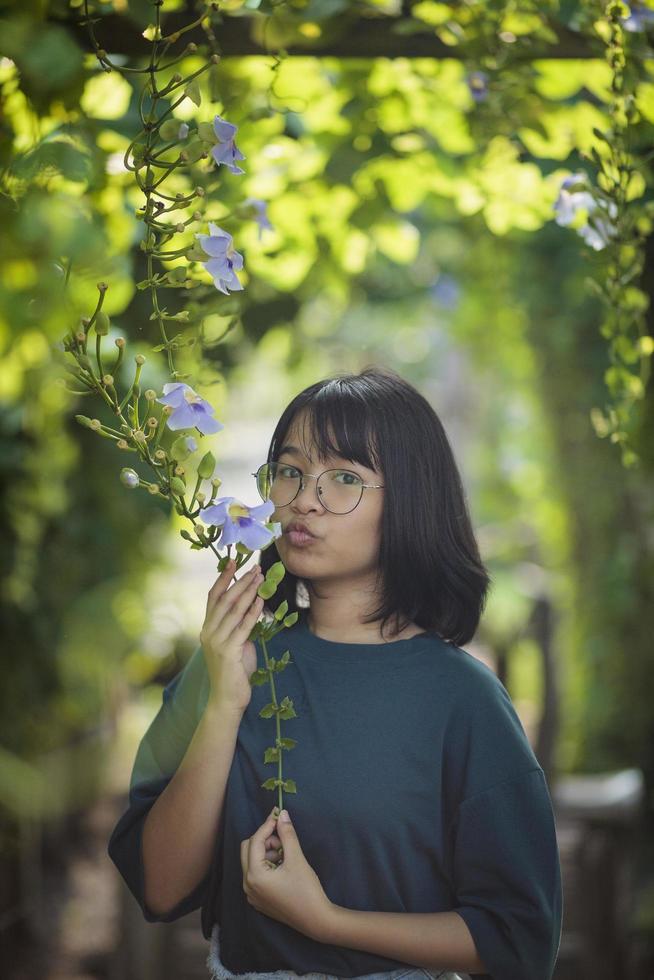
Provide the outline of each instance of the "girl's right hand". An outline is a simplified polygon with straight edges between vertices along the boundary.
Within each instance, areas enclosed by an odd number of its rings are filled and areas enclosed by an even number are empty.
[[[205,619],[200,635],[200,641],[206,661],[210,682],[209,705],[219,706],[220,710],[243,714],[251,700],[252,692],[250,677],[257,668],[256,646],[248,637],[263,608],[264,600],[256,594],[257,590],[264,578],[258,565],[245,574],[233,584],[229,585],[235,570],[235,562],[229,561],[209,591]]]

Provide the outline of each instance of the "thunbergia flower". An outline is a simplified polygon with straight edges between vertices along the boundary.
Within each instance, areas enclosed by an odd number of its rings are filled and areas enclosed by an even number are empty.
[[[281,524],[276,521],[271,529],[265,526],[265,521],[275,509],[273,502],[269,500],[250,508],[235,497],[223,497],[200,511],[199,517],[206,525],[222,527],[222,532],[218,546],[240,543],[252,551],[262,548],[281,533]]]
[[[244,170],[237,166],[235,161],[247,159],[235,145],[234,139],[237,132],[237,126],[227,122],[219,115],[215,115],[213,126],[218,143],[211,150],[211,154],[217,165],[224,164],[234,175],[245,174]]]
[[[201,247],[210,258],[202,264],[212,277],[216,288],[224,293],[228,293],[230,289],[236,291],[244,289],[235,273],[243,268],[243,256],[233,248],[231,235],[212,222],[209,222],[210,235],[199,234],[195,236],[200,242]]]
[[[469,73],[466,79],[471,95],[476,102],[484,101],[488,96],[488,76],[486,72],[480,70]]]
[[[173,406],[174,410],[168,418],[166,423],[169,429],[176,430],[195,427],[204,435],[211,434],[219,431],[224,427],[219,421],[212,417],[214,410],[210,404],[185,383],[166,383],[163,387],[164,396],[155,400],[161,404]]]
[[[262,200],[249,197],[242,203],[255,209],[254,218],[258,226],[258,238],[260,242],[262,237],[262,233],[264,229],[274,230],[272,225],[267,216],[267,204]]]
[[[622,19],[622,26],[627,30],[631,32],[638,32],[646,30],[654,24],[654,10],[644,6],[638,2],[630,5],[626,4],[630,12],[628,16]]]
[[[611,201],[606,205],[601,204],[588,189],[588,178],[584,172],[579,172],[564,179],[561,185],[557,199],[554,205],[555,221],[561,226],[571,226],[580,210],[586,212],[588,219],[592,219],[592,225],[588,220],[576,230],[588,245],[597,251],[607,246],[617,230],[611,219],[617,217],[617,206]]]

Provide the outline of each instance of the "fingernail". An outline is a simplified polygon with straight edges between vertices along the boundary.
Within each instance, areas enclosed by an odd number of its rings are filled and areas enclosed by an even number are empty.
[[[279,819],[283,822],[290,822],[290,817],[286,809],[283,809],[280,814]]]

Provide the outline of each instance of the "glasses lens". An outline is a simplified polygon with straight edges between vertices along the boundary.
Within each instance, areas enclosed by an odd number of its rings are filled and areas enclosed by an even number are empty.
[[[331,468],[321,475],[318,485],[318,495],[324,507],[332,513],[346,514],[357,506],[361,498],[363,486],[361,478],[352,471]],[[272,501],[276,507],[281,507],[291,502],[300,490],[301,472],[293,465],[276,462],[262,464],[257,473],[257,486],[262,499]]]
[[[300,471],[291,465],[272,462],[262,465],[257,472],[257,483],[260,494],[264,500],[270,500],[277,506],[281,507],[291,502],[296,495],[300,488]]]
[[[336,469],[327,470],[321,477],[318,486],[318,492],[322,503],[331,512],[341,514],[347,513],[355,508],[361,499],[362,491],[362,480],[358,475],[348,470]]]

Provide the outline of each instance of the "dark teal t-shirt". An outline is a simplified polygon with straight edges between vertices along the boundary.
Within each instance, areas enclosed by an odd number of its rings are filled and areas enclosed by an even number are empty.
[[[288,648],[292,663],[274,677],[278,701],[288,695],[298,716],[281,722],[282,736],[296,739],[297,747],[283,754],[283,777],[295,780],[297,793],[283,795],[305,855],[331,902],[350,909],[392,912],[434,912],[455,910],[467,924],[492,980],[551,980],[560,942],[562,914],[561,876],[552,806],[546,780],[504,686],[490,669],[464,650],[428,633],[385,644],[336,643],[313,636],[303,614],[294,626],[279,633],[268,645],[268,654],[279,658]],[[214,921],[220,924],[221,960],[234,973],[287,970],[325,973],[347,978],[411,965],[378,954],[320,943],[253,909],[243,891],[239,844],[263,824],[278,796],[260,785],[278,772],[276,764],[264,764],[265,749],[275,743],[275,718],[259,718],[259,710],[271,700],[269,683],[253,688],[251,701],[241,721],[213,861],[203,882],[165,917],[152,914],[144,902],[141,832],[146,815],[182,760],[208,698],[208,676],[202,650],[198,647],[183,670],[164,688],[161,707],[140,744],[130,782],[129,805],[114,829],[107,849],[149,922],[170,921],[201,907],[203,935],[209,940]],[[258,665],[264,667],[263,651],[257,643]]]

